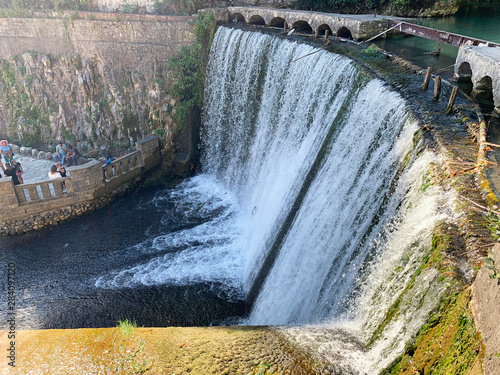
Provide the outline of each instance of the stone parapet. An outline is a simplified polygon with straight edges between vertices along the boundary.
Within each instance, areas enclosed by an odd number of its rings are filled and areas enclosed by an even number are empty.
[[[118,159],[104,167],[100,162],[95,160],[85,164],[68,168],[70,177],[14,186],[10,177],[0,178],[0,199],[2,203],[0,207],[0,234],[7,235],[20,234],[54,225],[106,205],[118,194],[125,193],[139,182],[143,173],[159,165],[161,161],[159,138],[154,135],[137,142],[137,150]]]

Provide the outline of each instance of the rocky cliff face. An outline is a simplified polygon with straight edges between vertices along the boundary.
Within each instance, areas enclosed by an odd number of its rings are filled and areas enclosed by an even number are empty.
[[[169,58],[177,52],[180,46],[190,45],[195,39],[187,17],[170,17],[89,13],[76,19],[66,15],[55,17],[44,15],[38,18],[0,18],[0,56],[9,56],[0,60],[0,135],[15,143],[25,146],[36,146],[42,150],[50,150],[58,139],[76,145],[81,152],[88,156],[97,156],[100,146],[105,145],[118,155],[133,148],[135,141],[153,133],[162,136],[165,145],[171,149],[173,137],[179,127],[174,121],[177,101],[169,95],[172,78],[166,67]]]
[[[161,66],[155,66],[153,79],[148,78],[141,72],[133,70],[113,71],[97,57],[87,58],[75,53],[56,57],[34,52],[26,52],[1,62],[0,95],[1,118],[0,131],[10,139],[24,145],[44,144],[50,146],[60,139],[74,144],[85,153],[95,156],[99,146],[104,144],[117,151],[126,151],[133,146],[135,141],[155,132],[164,134],[167,141],[171,141],[173,125],[172,115],[176,102],[168,94],[168,73],[163,70]]]

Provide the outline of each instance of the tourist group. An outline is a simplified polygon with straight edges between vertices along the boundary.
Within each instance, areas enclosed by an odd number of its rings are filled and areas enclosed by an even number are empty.
[[[78,165],[79,151],[71,145],[66,146],[62,141],[59,141],[56,147],[56,151],[53,156],[53,157],[57,164],[52,166],[50,171],[48,172],[48,176],[50,179],[67,177],[65,166]],[[14,159],[14,153],[11,145],[9,145],[7,140],[0,140],[0,151],[1,161],[0,166],[5,176],[11,177],[14,185],[24,184],[22,176],[23,170],[21,163]],[[0,172],[0,179],[2,176]]]

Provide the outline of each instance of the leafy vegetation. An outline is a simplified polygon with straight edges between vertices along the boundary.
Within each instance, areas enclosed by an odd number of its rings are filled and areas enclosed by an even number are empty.
[[[499,240],[500,236],[500,219],[497,214],[491,211],[489,211],[486,216],[487,224],[488,222],[487,227],[491,232],[494,238],[498,240]]]
[[[500,259],[498,262],[493,252],[489,249],[488,255],[489,256],[484,258],[485,266],[488,271],[490,278],[497,279],[500,284]]]
[[[180,103],[177,107],[174,118],[180,128],[190,112],[194,110],[201,110],[203,101],[203,96],[205,76],[205,72],[208,61],[209,51],[215,27],[215,19],[211,13],[199,13],[194,23],[195,27],[196,42],[189,46],[181,47],[178,52],[169,59],[168,68],[173,72],[174,82],[170,92],[173,97],[179,99]]]
[[[403,14],[411,10],[430,7],[435,1],[433,0],[300,0],[296,3],[295,7],[299,9],[304,9],[328,12],[364,13],[371,12],[376,12],[385,9],[390,9],[395,13]]]

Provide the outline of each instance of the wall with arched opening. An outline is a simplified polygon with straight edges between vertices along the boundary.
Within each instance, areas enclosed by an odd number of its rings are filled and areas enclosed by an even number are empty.
[[[284,18],[279,17],[275,17],[269,22],[269,26],[274,27],[284,28],[285,26],[285,22],[286,22]]]
[[[292,28],[297,32],[305,34],[312,34],[313,32],[312,28],[308,22],[302,20],[298,20],[300,21],[297,21],[292,24]]]
[[[265,20],[259,15],[253,15],[248,21],[248,23],[256,25],[265,25]]]
[[[240,13],[233,13],[231,18],[233,22],[239,22],[243,23],[246,22],[245,17]]]
[[[319,36],[324,36],[326,33],[326,36],[332,36],[333,34],[333,33],[329,25],[325,24],[323,24],[319,26],[317,30]]]
[[[340,37],[350,39],[352,39],[352,34],[350,30],[346,27],[340,27],[337,31],[337,36]]]

